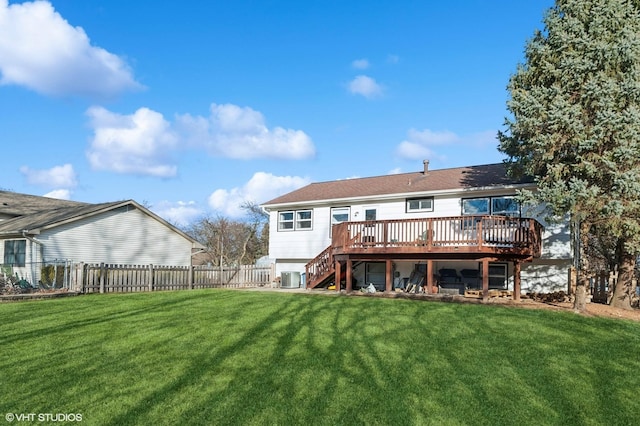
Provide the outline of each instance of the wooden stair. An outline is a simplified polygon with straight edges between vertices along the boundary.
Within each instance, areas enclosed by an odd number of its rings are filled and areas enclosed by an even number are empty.
[[[316,288],[328,282],[335,274],[335,268],[333,252],[333,247],[329,246],[306,265],[306,276],[307,288],[311,289]]]

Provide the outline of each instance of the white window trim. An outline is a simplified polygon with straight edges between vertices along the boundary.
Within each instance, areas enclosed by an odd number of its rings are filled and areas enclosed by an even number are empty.
[[[329,236],[333,235],[332,234],[332,230],[333,226],[340,223],[347,222],[351,220],[351,207],[331,207],[330,210],[330,219]],[[339,221],[341,222],[334,221],[334,214],[336,211],[340,211],[342,210],[346,211],[347,219],[344,221]]]
[[[278,232],[306,231],[313,230],[313,209],[302,209],[300,210],[285,210],[277,212],[277,228]],[[298,214],[302,212],[310,212],[311,216],[310,219],[299,220]],[[281,220],[281,214],[291,213],[293,219],[285,221]],[[300,222],[309,222],[311,226],[307,227],[302,227],[298,226]],[[289,228],[282,227],[282,223],[290,223],[293,225]]]
[[[313,210],[309,209],[302,209],[304,210],[299,210],[295,211],[295,215],[294,226],[295,230],[305,231],[312,230],[313,228]],[[309,219],[301,219],[299,218],[299,214],[304,212],[308,212],[311,214],[310,215]],[[302,222],[307,222],[309,223],[309,227],[302,227],[298,225]]]
[[[428,212],[433,212],[434,210],[434,197],[417,197],[419,198],[414,198],[406,199],[405,205],[405,209],[407,213]],[[426,200],[430,201],[430,207],[428,208],[422,208],[414,209],[410,208],[410,203],[413,202],[417,201],[421,203]]]

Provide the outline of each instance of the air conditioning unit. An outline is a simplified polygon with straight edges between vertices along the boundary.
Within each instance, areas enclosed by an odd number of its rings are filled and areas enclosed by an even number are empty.
[[[301,273],[299,272],[289,271],[291,272],[281,272],[281,288],[299,288],[301,283]]]

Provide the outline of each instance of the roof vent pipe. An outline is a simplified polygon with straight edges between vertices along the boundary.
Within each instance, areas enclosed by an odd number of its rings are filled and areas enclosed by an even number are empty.
[[[427,174],[428,172],[429,164],[429,160],[425,160],[427,159],[423,160],[424,174]]]

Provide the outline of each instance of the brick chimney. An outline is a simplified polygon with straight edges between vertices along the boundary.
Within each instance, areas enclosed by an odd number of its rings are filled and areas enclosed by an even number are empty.
[[[428,172],[429,164],[429,160],[425,160],[427,159],[423,160],[424,174],[426,175]]]

